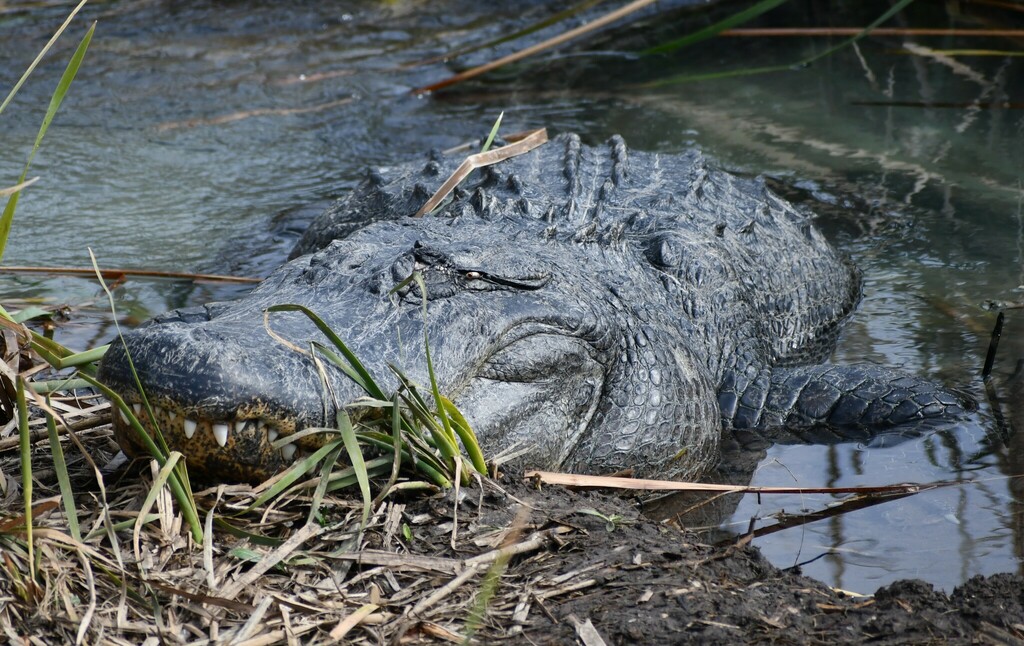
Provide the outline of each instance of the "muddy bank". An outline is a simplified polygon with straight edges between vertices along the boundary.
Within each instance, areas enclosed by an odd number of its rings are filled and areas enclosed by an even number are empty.
[[[636,644],[839,643],[1024,643],[1024,577],[1007,574],[973,578],[947,596],[923,581],[899,581],[868,596],[844,594],[795,571],[777,569],[741,537],[712,546],[694,534],[641,516],[636,498],[529,484],[516,475],[441,494],[395,493],[373,509],[363,526],[360,496],[346,489],[326,496],[311,518],[308,488],[256,509],[249,508],[258,491],[246,485],[213,487],[194,494],[207,530],[201,545],[191,540],[169,495],[160,495],[147,522],[136,525],[154,471],[139,462],[106,474],[100,490],[90,464],[107,464],[117,451],[108,426],[91,424],[75,432],[91,459],[74,450],[67,453],[80,526],[93,529],[78,542],[70,541],[67,518],[60,512],[54,470],[34,470],[36,585],[26,587],[30,556],[18,541],[17,515],[25,509],[14,485],[0,503],[5,520],[0,535],[8,567],[0,570],[0,630],[15,642],[71,643],[83,635],[88,643],[335,643],[366,644],[433,643]],[[40,466],[54,463],[44,440],[33,448],[33,462]],[[0,473],[17,472],[18,455],[0,453]],[[110,519],[127,521],[111,532],[101,530]]]
[[[525,523],[517,532],[524,536],[546,531],[552,533],[542,550],[512,558],[478,637],[508,638],[542,644],[591,643],[596,634],[609,644],[690,642],[731,644],[761,642],[802,643],[1017,643],[1024,638],[1024,577],[1007,574],[974,578],[948,595],[919,580],[901,581],[878,590],[873,596],[850,596],[794,571],[778,569],[742,540],[723,548],[704,544],[694,535],[646,520],[629,499],[592,492],[575,492],[557,487],[536,489],[505,478],[500,484],[506,492],[492,488],[479,499],[479,492],[469,492],[461,506],[461,535],[476,538],[487,528],[510,528],[521,509],[527,509]],[[471,557],[466,545],[450,548],[451,523],[417,526],[411,553],[464,559]],[[409,501],[405,514],[429,513],[450,516],[439,499]],[[451,619],[458,622],[458,605],[451,605]],[[448,603],[467,591],[454,591]]]

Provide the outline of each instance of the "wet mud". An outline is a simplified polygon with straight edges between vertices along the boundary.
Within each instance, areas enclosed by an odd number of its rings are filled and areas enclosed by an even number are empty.
[[[494,491],[482,497],[478,509],[462,512],[470,525],[509,526],[521,507],[528,508],[528,523],[536,529],[560,526],[573,529],[550,541],[543,552],[510,562],[500,584],[518,600],[532,600],[530,612],[521,624],[502,617],[502,596],[498,594],[490,624],[481,632],[540,644],[591,643],[595,634],[609,644],[649,643],[654,644],[687,643],[720,644],[755,643],[832,644],[843,643],[916,644],[1019,643],[1024,637],[1024,577],[1008,574],[972,578],[949,595],[920,580],[902,580],[860,597],[833,589],[792,569],[777,569],[741,537],[727,545],[709,545],[692,533],[646,519],[639,511],[635,500],[591,491],[572,491],[557,487],[536,488],[507,478],[500,483],[507,493]],[[419,545],[426,553],[452,554],[446,531]]]

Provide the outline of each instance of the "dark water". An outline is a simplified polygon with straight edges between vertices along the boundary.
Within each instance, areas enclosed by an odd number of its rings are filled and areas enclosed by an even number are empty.
[[[546,126],[553,132],[574,130],[593,143],[619,132],[636,148],[670,151],[696,144],[736,172],[769,175],[783,193],[821,212],[821,226],[865,271],[865,300],[843,335],[835,361],[874,361],[956,384],[983,396],[979,373],[994,315],[981,302],[1024,300],[1022,188],[1024,59],[1007,54],[950,56],[933,50],[1020,51],[1021,39],[888,36],[871,38],[802,70],[650,88],[637,83],[711,71],[794,62],[839,43],[841,38],[721,38],[671,56],[639,58],[630,52],[708,24],[708,15],[672,9],[655,20],[432,97],[413,97],[407,90],[444,77],[450,69],[438,63],[407,69],[396,67],[507,30],[505,25],[531,12],[544,13],[542,3],[506,3],[505,9],[468,2],[183,2],[127,1],[90,5],[0,119],[0,185],[14,183],[63,65],[90,20],[99,23],[84,67],[32,168],[43,179],[23,196],[4,263],[87,266],[90,246],[103,266],[262,275],[282,261],[296,235],[314,214],[356,182],[368,165],[385,165],[484,135],[499,112],[505,111],[504,132]],[[1013,429],[1023,424],[1018,397],[997,410],[985,402],[976,424],[892,446],[773,447],[754,475],[753,484],[817,487],[943,481],[964,483],[782,531],[756,542],[779,565],[809,562],[803,570],[838,587],[866,592],[900,577],[921,577],[949,590],[972,575],[1022,569],[1024,486],[1006,476],[1024,473],[1024,445]],[[1,276],[0,299],[16,307],[29,299],[83,306],[58,335],[75,348],[94,345],[110,337],[108,319],[94,283],[72,278]],[[71,5],[0,3],[0,94],[11,86]],[[130,323],[169,308],[229,297],[240,288],[132,279],[118,290],[120,315]],[[1024,26],[1024,14],[1006,8],[960,3],[965,15],[923,0],[886,26],[982,28]],[[880,2],[796,3],[763,16],[759,26],[863,26],[891,5]],[[839,496],[746,497],[725,526],[742,531],[751,517],[827,507]],[[1000,392],[1023,348],[1024,314],[1010,312],[997,369]]]

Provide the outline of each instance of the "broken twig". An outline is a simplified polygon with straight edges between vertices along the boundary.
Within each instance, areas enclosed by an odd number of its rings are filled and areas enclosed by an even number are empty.
[[[499,148],[468,156],[449,178],[419,210],[413,217],[421,217],[435,208],[475,169],[492,165],[510,158],[527,153],[548,141],[546,127],[523,133],[518,138],[514,135],[505,139],[515,142]]]

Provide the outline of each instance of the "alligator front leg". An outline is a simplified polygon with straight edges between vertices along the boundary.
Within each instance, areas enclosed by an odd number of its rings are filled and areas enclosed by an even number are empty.
[[[727,374],[719,390],[719,402],[724,425],[735,432],[742,444],[747,431],[774,442],[832,443],[850,441],[866,441],[885,433],[913,435],[953,424],[977,406],[969,396],[946,389],[929,381],[886,368],[870,365],[837,366],[833,364],[765,369],[754,373],[752,379],[738,372]]]

